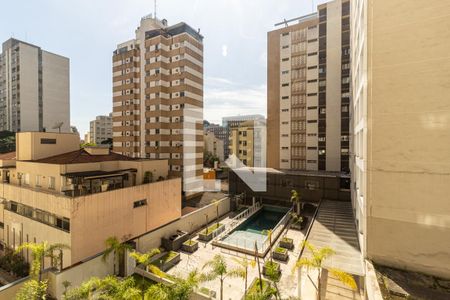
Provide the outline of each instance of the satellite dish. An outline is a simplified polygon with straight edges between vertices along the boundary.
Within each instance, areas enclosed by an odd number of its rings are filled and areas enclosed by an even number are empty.
[[[64,123],[65,122],[56,122],[54,126],[53,125],[52,129],[58,129],[60,134],[61,132],[61,128]]]

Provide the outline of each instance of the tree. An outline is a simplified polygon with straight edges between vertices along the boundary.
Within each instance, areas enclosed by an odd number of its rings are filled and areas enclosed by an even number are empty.
[[[6,131],[0,131],[0,154],[3,153],[14,152],[16,149],[15,137],[15,133],[14,132]]]
[[[123,262],[124,255],[126,251],[126,250],[130,250],[132,249],[131,245],[124,243],[122,243],[114,236],[108,238],[105,242],[106,246],[106,249],[103,254],[102,259],[104,263],[112,252],[114,256],[113,261],[113,265],[114,275],[116,275],[116,264],[118,260],[119,262],[119,272],[120,270],[120,263]]]
[[[216,199],[213,199],[212,202],[214,205],[216,209],[216,225],[218,229],[219,226],[219,207],[220,201]]]
[[[248,269],[249,267],[254,268],[256,265],[256,261],[243,258],[241,260],[234,258],[233,258],[235,262],[236,262],[240,265],[238,267],[234,269],[229,272],[230,276],[235,277],[239,277],[243,279],[244,279],[244,297],[247,293],[248,281]]]
[[[308,242],[304,241],[302,245],[306,247],[311,253],[311,258],[301,257],[296,263],[293,270],[303,267],[307,267],[307,269],[314,268],[318,270],[318,278],[317,276],[318,284],[317,288],[318,294],[318,299],[320,300],[321,294],[320,295],[321,287],[321,275],[323,267],[323,263],[325,259],[335,254],[335,251],[329,247],[325,247],[318,249],[316,248]],[[336,268],[332,268],[328,270],[331,273],[340,280],[340,281],[354,290],[357,288],[356,283],[353,277],[349,274]]]
[[[144,175],[143,182],[144,184],[153,182],[153,173],[150,171],[146,171],[145,173],[144,171]]]
[[[275,288],[275,296],[277,299],[281,299],[280,293],[277,283],[279,282],[281,275],[279,271],[277,269],[275,264],[273,263],[271,263],[266,265],[266,276],[274,286]]]
[[[141,264],[145,266],[149,271],[161,277],[165,277],[165,273],[161,271],[158,267],[152,264],[151,265],[151,260],[155,255],[160,254],[160,250],[155,248],[150,250],[144,254],[142,254],[136,251],[134,251],[129,254],[131,258],[135,260],[137,264]]]
[[[189,273],[187,278],[183,279],[178,277],[171,276],[169,279],[174,283],[170,284],[163,284],[161,283],[153,285],[145,292],[146,299],[171,300],[188,300],[192,294],[194,290],[202,280],[202,275],[195,269]]]
[[[121,299],[132,300],[138,300],[142,295],[142,291],[136,287],[135,281],[133,277],[128,277],[121,280],[114,276],[108,276],[100,280],[98,277],[93,277],[83,283],[78,287],[70,290],[66,293],[65,300],[98,299],[108,299],[117,300]]]
[[[204,166],[211,168],[215,167],[214,166],[214,162],[216,161],[220,162],[219,158],[214,154],[210,152],[204,152],[204,157],[203,155],[204,161]]]
[[[290,199],[294,206],[295,204],[296,206],[296,214],[300,216],[300,207],[301,199],[299,193],[295,190],[291,190],[291,197]]]
[[[51,262],[51,266],[60,270],[63,268],[63,256],[62,254],[64,249],[70,249],[70,247],[69,246],[62,243],[56,243],[54,244],[50,244],[45,251],[45,257],[46,257],[50,258]]]
[[[23,299],[46,299],[46,296],[48,284],[47,280],[42,281],[41,279],[42,275],[41,270],[43,261],[45,257],[51,257],[54,251],[58,250],[62,250],[64,248],[68,248],[68,246],[61,244],[48,244],[46,241],[41,243],[24,243],[17,248],[16,253],[20,253],[25,249],[30,249],[32,256],[32,262],[30,265],[30,278],[19,291],[16,296],[16,299],[22,300]]]
[[[219,254],[216,254],[213,259],[204,264],[203,269],[209,269],[208,272],[203,275],[203,280],[206,281],[210,281],[214,280],[218,278],[220,281],[220,300],[223,300],[223,285],[224,281],[229,274],[226,262],[225,261],[224,257]]]

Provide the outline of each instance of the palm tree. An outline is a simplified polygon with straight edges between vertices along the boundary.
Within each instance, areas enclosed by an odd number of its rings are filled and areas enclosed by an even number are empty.
[[[108,299],[117,300],[121,299],[132,300],[136,300],[140,298],[143,292],[137,288],[133,277],[128,277],[122,280],[119,279],[115,276],[108,276],[102,279],[95,277],[90,278],[89,280],[84,282],[78,287],[70,290],[66,293],[65,300],[94,299]]]
[[[280,293],[277,283],[279,282],[281,274],[280,273],[277,269],[275,264],[271,263],[267,265],[266,266],[266,276],[274,286],[275,288],[275,296],[277,299],[281,299]]]
[[[213,259],[204,264],[203,269],[208,268],[209,272],[205,273],[203,276],[203,280],[206,281],[211,281],[216,279],[219,278],[220,282],[220,300],[223,300],[223,283],[226,278],[229,274],[226,262],[223,256],[219,254],[216,254]]]
[[[195,269],[189,273],[187,278],[183,279],[176,277],[172,277],[168,278],[174,283],[170,284],[166,284],[160,283],[152,285],[145,293],[146,299],[171,300],[188,300],[195,289],[202,280],[202,275]]]
[[[65,249],[69,249],[71,248],[67,245],[62,243],[57,243],[53,244],[49,244],[45,252],[45,257],[46,257],[50,258],[51,262],[51,266],[59,269],[60,271],[63,267],[63,250]]]
[[[296,213],[299,217],[300,215],[300,207],[301,199],[299,193],[295,190],[291,190],[291,197],[290,199],[292,203],[296,205]]]
[[[247,293],[248,279],[248,268],[250,267],[254,268],[256,265],[256,261],[243,258],[240,260],[236,258],[232,259],[239,264],[239,266],[229,272],[230,276],[235,277],[239,277],[243,279],[244,279],[244,297]]]
[[[271,229],[267,230],[265,230],[264,229],[263,234],[268,236],[269,242],[269,248],[270,250],[272,246],[272,236],[273,230]],[[270,252],[270,260],[272,263],[273,259],[273,256],[271,251],[269,250]]]
[[[302,257],[297,261],[295,267],[294,265],[293,272],[297,269],[305,266],[309,271],[309,268],[314,268],[318,270],[318,284],[317,288],[318,294],[318,299],[320,300],[321,294],[321,275],[323,267],[323,263],[325,259],[335,254],[335,251],[329,247],[325,247],[318,249],[316,248],[308,242],[304,241],[302,245],[306,247],[311,253],[311,258]],[[356,283],[353,277],[349,274],[336,268],[332,268],[328,270],[343,283],[349,287],[354,290],[357,288]]]
[[[63,295],[65,300],[65,296],[66,298],[68,288],[71,286],[71,282],[67,280],[65,280],[62,282],[63,288],[64,286],[64,290]]]
[[[113,274],[116,275],[116,264],[119,259],[119,272],[120,270],[120,262],[123,261],[124,253],[125,255],[126,250],[131,250],[132,246],[128,244],[124,243],[122,243],[114,236],[108,238],[105,242],[106,246],[106,249],[103,254],[102,259],[104,263],[111,253],[113,253],[114,257],[113,262]]]
[[[219,226],[219,207],[220,201],[216,199],[213,199],[212,202],[214,205],[216,209],[216,228],[220,227]]]
[[[20,253],[25,249],[31,250],[32,256],[32,262],[30,265],[30,280],[26,282],[17,294],[15,299],[45,299],[47,291],[48,284],[47,280],[42,281],[41,279],[42,275],[41,270],[44,258],[49,256],[52,260],[52,266],[56,266],[53,264],[58,261],[54,259],[54,251],[60,250],[60,254],[64,248],[65,249],[69,248],[67,245],[58,243],[56,244],[49,244],[45,241],[41,243],[36,243],[28,242],[21,244],[16,251],[16,253]],[[62,266],[62,260],[61,262],[61,268]],[[62,258],[61,253],[60,256]]]

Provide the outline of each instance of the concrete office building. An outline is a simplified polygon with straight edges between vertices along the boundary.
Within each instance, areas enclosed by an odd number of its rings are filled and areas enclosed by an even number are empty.
[[[450,130],[449,126],[450,104],[448,100],[450,71],[450,33],[449,2],[445,0],[429,1],[425,3],[419,1],[355,0],[352,4],[352,43],[352,65],[353,117],[352,199],[361,248],[364,256],[379,264],[450,278],[450,204],[449,199],[450,183]]]
[[[104,141],[108,139],[112,139],[113,138],[112,131],[112,114],[109,114],[109,116],[97,116],[95,120],[91,121],[90,122],[89,140],[85,142],[93,143],[98,145],[102,143]]]
[[[203,35],[183,22],[168,27],[167,21],[154,18],[150,15],[142,18],[134,39],[118,45],[113,55],[113,141],[114,150],[126,156],[168,159],[170,167],[170,176],[183,178],[183,191],[194,193],[202,189],[203,147]]]
[[[349,173],[349,114],[350,92],[350,49],[349,0],[336,0],[318,6],[318,12],[302,17],[276,24],[283,27],[268,33],[268,135],[267,162],[269,167],[281,169],[340,172]]]
[[[37,46],[11,38],[3,43],[0,58],[0,130],[6,130],[15,132],[26,131],[53,131],[70,132],[69,59],[46,51]],[[60,128],[55,128],[61,124]]]
[[[220,134],[226,136],[225,143],[224,142],[225,155],[225,159],[229,158],[230,152],[230,147],[229,143],[231,131],[232,126],[233,127],[237,127],[242,123],[248,121],[255,121],[253,120],[265,121],[265,117],[261,115],[257,114],[253,115],[243,115],[235,116],[223,117],[222,120],[222,127],[224,128],[224,132],[222,129],[215,129],[215,130],[220,132]]]
[[[0,223],[0,238],[2,245],[14,249],[24,242],[35,242],[62,243],[71,247],[63,252],[63,267],[67,267],[103,251],[105,241],[108,237],[115,236],[123,242],[179,218],[181,214],[181,179],[168,179],[168,161],[162,159],[156,160],[133,158],[114,153],[107,148],[99,148],[95,147],[80,149],[78,135],[67,133],[20,132],[16,136],[16,152],[0,155]],[[23,254],[27,260],[31,261],[31,253],[24,250]],[[50,267],[50,261],[46,259],[44,267]],[[147,180],[150,172],[152,180]]]

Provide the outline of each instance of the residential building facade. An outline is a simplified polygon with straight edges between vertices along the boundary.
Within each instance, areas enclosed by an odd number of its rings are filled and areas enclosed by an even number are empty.
[[[352,199],[361,248],[364,256],[379,264],[450,278],[450,225],[449,212],[450,176],[449,127],[450,105],[448,101],[450,62],[448,51],[450,47],[449,20],[450,2],[442,0],[423,3],[415,1],[354,0],[351,7],[352,79],[353,88],[352,121]]]
[[[205,132],[204,137],[204,148],[205,152],[208,152],[212,154],[218,158],[220,162],[224,162],[224,141],[218,138],[211,132]]]
[[[266,122],[259,120],[251,120],[249,121],[229,123],[229,155],[235,155],[246,167],[265,167],[265,148]]]
[[[90,122],[89,141],[85,141],[87,142],[92,143],[99,145],[104,141],[109,140],[107,139],[112,139],[113,135],[112,134],[112,114],[107,115],[109,116],[97,116],[95,120],[91,121]]]
[[[318,12],[277,24],[285,26],[268,33],[268,133],[267,158],[268,166],[278,169],[325,171],[349,173],[349,119],[350,85],[349,6],[349,0],[335,0],[318,6]]]
[[[265,117],[261,115],[258,114],[254,115],[244,115],[224,117],[222,119],[222,128],[225,128],[223,129],[214,129],[220,133],[217,133],[221,136],[226,136],[225,143],[224,142],[225,159],[227,159],[231,153],[230,152],[230,145],[229,145],[231,130],[232,127],[238,127],[240,123],[248,121],[257,120],[261,121],[265,120]]]
[[[203,144],[203,36],[184,22],[168,26],[167,21],[154,18],[150,15],[142,18],[134,39],[118,45],[113,55],[113,146],[115,151],[132,157],[168,159],[170,177],[183,177],[183,190],[193,192],[202,190]]]
[[[3,43],[0,58],[0,131],[4,130],[16,132],[25,131],[39,131],[70,132],[70,104],[69,59],[46,51],[37,46],[12,38]]]
[[[104,148],[95,147],[79,149],[79,137],[75,134],[44,133],[38,132],[23,132],[16,135],[17,143],[16,152],[0,156],[0,193],[2,202],[0,206],[0,239],[3,246],[14,249],[24,242],[35,242],[62,243],[71,247],[63,251],[63,267],[70,266],[104,250],[104,244],[107,237],[115,236],[123,242],[181,217],[181,179],[168,179],[168,161],[133,158],[111,152],[108,147]],[[23,254],[27,261],[31,260],[31,254],[24,250]],[[44,267],[49,267],[50,261],[46,259]]]

